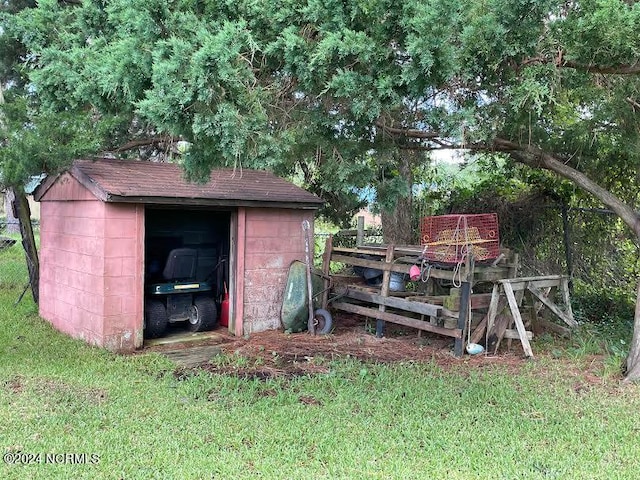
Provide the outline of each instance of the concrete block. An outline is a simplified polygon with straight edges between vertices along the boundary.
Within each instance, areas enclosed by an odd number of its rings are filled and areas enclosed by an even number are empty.
[[[112,220],[108,220],[105,225],[105,238],[111,239],[116,238],[136,238],[138,231],[137,221],[134,215],[133,217],[119,218]]]
[[[131,238],[112,238],[105,242],[104,255],[106,258],[123,257],[135,257],[137,250],[137,243],[135,239]]]

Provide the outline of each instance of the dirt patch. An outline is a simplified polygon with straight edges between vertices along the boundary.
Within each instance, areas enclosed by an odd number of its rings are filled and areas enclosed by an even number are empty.
[[[276,330],[253,334],[248,338],[236,339],[222,345],[222,350],[228,353],[234,353],[252,358],[267,358],[271,355],[288,357],[297,362],[303,361],[312,362],[316,359],[327,360],[338,358],[353,358],[363,361],[386,363],[414,361],[419,362],[434,362],[444,367],[467,362],[486,363],[486,356],[472,357],[468,355],[458,358],[453,356],[454,339],[426,332],[419,333],[416,329],[408,328],[387,323],[384,338],[377,338],[374,331],[375,323],[368,325],[359,317],[347,314],[338,314],[335,320],[336,327],[332,334],[324,336],[314,336],[307,333],[287,334]],[[513,343],[511,350],[490,358],[508,363],[521,363],[523,354],[519,344]]]
[[[24,378],[18,375],[17,375],[8,379],[3,383],[3,387],[8,391],[14,394],[18,394],[22,393],[25,387],[24,384]]]
[[[496,364],[515,373],[526,363],[521,346],[514,341],[511,348],[493,356],[480,355],[457,358],[453,356],[454,339],[424,332],[419,335],[417,330],[388,323],[384,338],[375,338],[375,322],[368,324],[360,317],[348,314],[338,314],[335,320],[336,329],[328,336],[314,336],[307,333],[285,334],[281,329],[257,333],[244,338],[223,335],[215,341],[223,353],[237,356],[238,362],[206,362],[197,367],[213,373],[237,376],[243,378],[263,380],[329,373],[328,363],[333,360],[351,358],[366,362],[386,363],[405,362],[432,362],[445,369],[461,367],[469,370],[487,368]],[[174,375],[179,379],[189,374],[187,369],[180,367]],[[150,349],[162,352],[164,347],[154,347]],[[175,349],[179,345],[173,344],[170,348]]]
[[[58,380],[46,378],[34,378],[28,379],[22,376],[16,375],[3,382],[2,385],[6,390],[14,394],[22,394],[27,390],[32,391],[43,397],[52,398],[65,398],[82,401],[88,403],[103,403],[107,398],[107,391],[103,389],[92,389],[71,385]]]
[[[107,400],[107,390],[96,388],[87,388],[77,385],[73,385],[57,380],[43,378],[35,380],[33,388],[39,395],[72,400],[74,402],[78,401],[83,403],[100,404]]]

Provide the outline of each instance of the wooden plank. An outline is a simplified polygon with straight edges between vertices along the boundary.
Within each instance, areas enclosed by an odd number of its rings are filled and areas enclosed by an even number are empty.
[[[377,255],[383,257],[386,255],[386,248],[375,248],[371,247],[361,248],[334,247],[333,251],[340,253],[350,253],[372,255]]]
[[[484,294],[471,294],[471,310],[483,309],[489,307],[492,296],[491,292]],[[459,311],[460,307],[460,297],[453,296],[444,296],[443,306],[453,311]]]
[[[390,272],[390,271],[407,274],[409,273],[410,265],[394,263],[386,263],[382,261],[361,258],[350,256],[340,255],[333,253],[331,259],[331,261],[343,263],[351,265],[380,270],[384,272],[386,271]]]
[[[237,249],[236,268],[238,273],[235,277],[236,282],[235,289],[231,298],[235,300],[234,312],[234,316],[229,319],[230,325],[233,329],[236,336],[241,338],[244,334],[244,323],[245,281],[245,262],[246,240],[246,207],[238,207],[237,216]]]
[[[385,297],[381,295],[367,292],[358,289],[348,288],[343,296],[354,299],[374,303],[379,305],[383,305],[429,316],[439,316],[442,310],[441,306],[393,297]]]
[[[407,300],[415,302],[428,303],[433,305],[440,306],[443,304],[443,298],[447,296],[441,295],[430,295],[418,296],[414,293],[410,296],[406,297],[406,301]]]
[[[383,275],[381,291],[381,297],[388,297],[389,293],[390,285],[389,287],[391,274],[390,270],[385,269]],[[391,265],[393,261],[394,251],[394,246],[389,244],[385,257],[385,266]],[[378,317],[376,324],[376,337],[381,338],[384,334],[384,319]],[[379,304],[378,308],[380,312],[384,313],[387,307],[383,304]]]
[[[513,253],[511,258],[512,262],[510,266],[509,265],[508,276],[509,278],[513,278],[517,277],[518,270],[519,264],[519,254],[515,253]]]
[[[510,268],[506,266],[502,267],[490,267],[476,266],[473,277],[475,282],[482,281],[490,282],[495,282],[503,279],[509,275]]]
[[[386,254],[387,245],[377,245],[368,244],[362,248],[352,249],[354,248],[341,247],[337,247],[336,251],[347,253],[365,253],[383,256]],[[424,248],[423,246],[403,245],[395,245],[394,250],[394,255],[405,255],[415,257],[416,259],[421,256]]]
[[[468,306],[471,289],[471,283],[467,281],[464,281],[461,286],[460,304],[461,306],[457,323],[457,328],[462,331],[462,337],[456,339],[454,347],[454,356],[461,357],[463,353],[464,335],[469,327],[467,324],[468,317],[470,312]]]
[[[409,270],[413,264],[395,263],[385,263],[382,261],[360,258],[354,256],[335,254],[338,249],[336,246],[333,250],[331,261],[338,262],[361,267],[377,269],[383,271],[389,271],[406,274],[409,274]],[[454,270],[445,270],[432,267],[429,274],[429,278],[436,278],[449,281],[453,281],[454,275]],[[496,269],[500,274],[495,273],[487,279],[493,279],[493,275],[499,278],[504,278],[504,271],[501,269]],[[483,276],[481,279],[486,280]]]
[[[417,292],[413,291],[391,291],[390,290],[389,295],[396,297],[404,298],[411,297],[415,297]],[[433,303],[431,302],[426,302],[429,303]]]
[[[358,233],[358,229],[345,229],[337,232],[335,235],[339,237],[357,237]],[[379,234],[379,231],[371,229],[363,229],[364,236],[377,235]],[[358,245],[357,241],[355,245]]]
[[[571,304],[570,296],[569,279],[568,277],[563,277],[561,285],[561,291],[565,308],[565,313],[569,319],[573,322],[575,322]]]
[[[177,333],[171,333],[163,337],[151,339],[144,339],[144,346],[148,347],[172,344],[178,343],[204,341],[202,340],[223,342],[227,339],[220,332],[227,329],[222,328],[217,331],[193,332],[188,331]]]
[[[519,291],[526,290],[529,285],[533,285],[537,288],[558,287],[560,285],[561,279],[552,279],[530,280],[513,279],[519,281],[512,281],[512,279],[501,279],[497,283],[504,284],[509,283],[513,291]]]
[[[535,318],[538,318],[537,317],[544,305],[542,302],[538,301],[536,297],[532,294],[530,290],[528,290],[529,295],[531,299],[532,304],[534,307]],[[549,298],[552,287],[546,287],[541,290],[543,295],[547,298]]]
[[[495,317],[493,325],[489,331],[487,337],[487,351],[491,351],[495,354],[497,351],[501,342],[505,332],[512,320],[510,315],[502,314]]]
[[[517,340],[520,338],[517,330],[510,329],[506,329],[504,333],[504,338]],[[528,340],[532,340],[534,336],[533,332],[529,331],[526,331],[526,335]]]
[[[558,317],[571,327],[575,328],[579,325],[575,320],[567,315],[556,305],[552,301],[545,297],[543,293],[532,285],[531,284],[528,288],[529,291]]]
[[[364,216],[358,216],[357,221],[356,243],[356,247],[361,247],[363,245],[364,241],[364,229],[365,221]]]
[[[488,312],[482,319],[474,331],[471,336],[471,343],[478,343],[482,340],[486,333],[489,321],[489,317],[492,312]],[[496,312],[500,311],[504,308],[506,304],[506,300],[504,297],[500,297],[497,301],[497,306],[493,306],[493,317],[495,320]]]
[[[520,314],[518,306],[512,286],[509,282],[504,282],[503,286],[516,328],[519,334],[525,355],[528,357],[533,357],[533,353],[528,339],[526,335],[526,331]]]
[[[177,364],[186,367],[192,367],[206,363],[207,363],[215,356],[220,354],[221,350],[220,346],[214,346],[196,347],[186,348],[161,352],[166,357]]]
[[[549,321],[539,316],[536,320],[536,328],[539,328],[543,330],[550,330],[557,334],[568,338],[571,337],[571,330],[568,328]]]
[[[435,326],[428,322],[388,312],[381,312],[376,309],[344,302],[336,302],[331,304],[333,309],[349,312],[373,318],[381,317],[385,321],[402,325],[446,336],[457,338],[462,338],[462,331],[459,329],[452,329]]]
[[[485,315],[472,333],[470,339],[470,343],[479,343],[482,339],[485,334],[488,319],[488,315]]]
[[[491,332],[498,310],[498,306],[500,298],[499,290],[500,288],[498,284],[494,284],[492,291],[492,296],[491,298],[487,315],[487,333]]]
[[[503,279],[499,283],[509,283],[513,284],[514,283],[527,282],[538,281],[555,280],[560,281],[563,277],[563,275],[549,275],[545,276],[540,276],[522,277]],[[554,284],[558,285],[559,283]]]
[[[526,300],[530,305],[528,309],[530,314],[530,324],[532,329],[534,333],[539,334],[540,332],[536,330],[538,322],[538,315],[540,304],[528,289],[526,292]]]
[[[334,247],[332,251],[332,256],[331,261],[369,268],[374,268],[383,271],[387,269],[394,272],[408,274],[410,267],[414,264],[420,264],[419,257],[407,258],[403,257],[397,258],[398,262],[385,265],[382,259],[378,260],[365,259],[354,256],[343,254],[355,254],[374,255],[382,257],[385,253],[380,250],[376,250],[371,247],[359,249],[339,247]],[[473,274],[474,281],[498,281],[504,279],[508,274],[509,270],[508,266],[501,267],[481,266],[476,265]],[[450,281],[452,281],[454,274],[453,270],[439,268],[432,266],[429,277]],[[398,247],[394,251],[398,253]]]
[[[419,245],[395,245],[394,252],[398,259],[410,263],[419,263],[419,259],[423,252],[425,246]],[[387,245],[383,244],[379,245],[368,244],[360,248],[335,247],[335,251],[345,253],[360,253],[383,256],[386,254]],[[482,266],[482,268],[494,268],[505,271],[510,270],[515,272],[518,265],[518,261],[517,254],[509,254],[505,256],[509,259],[507,262],[501,263],[496,267]],[[358,230],[347,230],[348,236],[355,236]],[[407,259],[401,257],[403,256],[412,257]],[[509,253],[504,248],[502,251]],[[481,267],[481,265],[476,265],[476,267]]]
[[[237,265],[238,239],[237,234],[239,231],[238,214],[231,214],[230,229],[230,236],[228,264],[229,310],[227,331],[233,335],[235,332],[235,325],[237,297],[238,293],[236,287],[237,285],[236,278],[238,270]]]

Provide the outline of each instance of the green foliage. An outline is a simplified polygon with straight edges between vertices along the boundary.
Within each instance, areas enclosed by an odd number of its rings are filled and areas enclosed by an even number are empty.
[[[0,152],[0,170],[2,174],[1,182],[5,185],[24,186],[32,175],[42,173],[55,173],[68,166],[73,159],[96,152],[118,124],[118,119],[104,120],[97,128],[90,113],[83,114],[72,112],[56,112],[40,111],[29,103],[29,97],[8,95],[7,103],[0,106],[0,114],[4,120],[0,127],[0,136],[6,138]]]
[[[0,290],[18,289],[23,288],[27,285],[29,280],[28,275],[23,248],[19,240],[15,235],[9,238],[17,241],[11,247],[0,248]],[[1,237],[8,237],[3,232]],[[0,244],[4,244],[1,239]]]
[[[614,324],[615,325],[625,325],[630,330],[633,320],[635,299],[631,293],[626,289],[615,286],[610,286],[605,288],[577,281],[574,293],[573,302],[576,317],[585,322],[589,322],[598,325]]]
[[[328,202],[322,214],[343,225],[364,202],[359,192],[373,187],[376,206],[388,212],[409,202],[416,185],[432,185],[428,156],[416,153],[409,168],[402,168],[409,151],[418,152],[453,144],[471,147],[499,136],[521,143],[540,146],[585,173],[629,205],[637,204],[638,186],[632,179],[640,164],[637,107],[640,85],[637,74],[621,75],[638,63],[640,44],[636,31],[640,12],[639,3],[616,0],[590,0],[583,2],[482,0],[409,2],[400,6],[388,0],[308,1],[168,2],[164,0],[59,2],[48,0],[33,4],[11,1],[3,20],[4,51],[21,55],[2,79],[19,78],[31,105],[27,123],[11,123],[5,138],[24,141],[22,152],[15,146],[12,158],[53,147],[52,163],[61,165],[72,156],[112,149],[126,139],[162,135],[191,142],[194,146],[181,159],[189,178],[203,179],[214,166],[267,168],[283,176],[293,176]],[[544,172],[510,174],[509,166],[496,170],[487,163],[488,172],[506,179],[485,182],[486,193],[493,184],[500,194],[513,197],[518,190],[549,193],[580,206],[601,206]],[[24,160],[24,166],[7,168],[8,176],[23,177],[47,167],[42,160]],[[74,128],[45,127],[55,113]],[[449,186],[461,189],[458,198],[471,196],[458,176]],[[445,186],[424,195],[445,202]],[[37,124],[38,142],[22,130],[32,129]]]
[[[554,32],[570,53],[570,60],[583,61],[587,58],[590,63],[604,66],[615,66],[628,63],[628,59],[640,56],[640,40],[637,35],[637,27],[640,22],[640,8],[636,2],[626,2],[614,0],[588,0],[576,5],[571,5],[565,15],[574,18],[572,22],[553,22]]]

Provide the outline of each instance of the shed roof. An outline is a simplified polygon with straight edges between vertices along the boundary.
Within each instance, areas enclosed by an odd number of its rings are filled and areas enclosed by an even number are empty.
[[[319,197],[269,172],[249,169],[217,169],[212,171],[208,183],[195,183],[187,181],[180,166],[172,163],[163,163],[133,160],[121,160],[102,158],[93,160],[77,160],[67,172],[101,201],[108,202],[118,202],[152,204],[176,204],[222,206],[265,206],[289,208],[319,208],[323,202]],[[35,192],[35,199],[40,201],[59,176],[54,176],[47,179]]]

